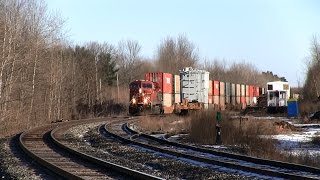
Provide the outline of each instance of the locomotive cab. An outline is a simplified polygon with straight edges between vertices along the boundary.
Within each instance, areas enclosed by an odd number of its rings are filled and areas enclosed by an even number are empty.
[[[162,108],[161,102],[158,96],[159,88],[158,84],[154,82],[150,81],[141,80],[137,80],[132,82],[129,84],[130,93],[130,97],[129,114],[133,115],[138,114],[142,112],[152,111],[156,111],[161,112]]]

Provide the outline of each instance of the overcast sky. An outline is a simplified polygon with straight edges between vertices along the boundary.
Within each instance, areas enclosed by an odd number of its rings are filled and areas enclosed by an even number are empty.
[[[106,42],[116,45],[121,40],[138,40],[142,48],[141,56],[153,58],[161,41],[168,36],[176,37],[180,34],[185,34],[198,48],[201,59],[213,60],[214,58],[225,59],[228,63],[245,61],[253,64],[261,71],[270,71],[281,76],[285,76],[292,85],[296,85],[304,80],[305,60],[310,55],[311,41],[314,35],[320,36],[320,1],[314,0],[232,0],[215,1],[193,0],[188,1],[182,0],[93,0],[88,1],[74,0],[47,0],[49,10],[58,11],[66,21],[65,27],[68,31],[69,39],[75,43],[83,43],[91,41]]]

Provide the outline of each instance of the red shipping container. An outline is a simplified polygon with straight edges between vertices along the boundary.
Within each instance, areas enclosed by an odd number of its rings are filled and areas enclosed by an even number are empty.
[[[246,104],[246,97],[245,96],[241,96],[240,99],[240,103],[242,104]]]
[[[213,95],[215,96],[219,96],[220,94],[219,95],[219,90],[220,82],[218,81],[212,81],[213,85],[212,84],[213,88],[212,87],[213,91]]]
[[[253,97],[254,91],[254,90],[253,86],[249,85],[249,97]]]
[[[172,74],[168,73],[158,72],[154,73],[146,73],[145,76],[145,80],[154,81],[152,82],[157,82],[159,84],[160,88],[163,93],[172,93],[173,89],[173,78]]]
[[[259,87],[256,87],[255,92],[255,97],[259,97]]]

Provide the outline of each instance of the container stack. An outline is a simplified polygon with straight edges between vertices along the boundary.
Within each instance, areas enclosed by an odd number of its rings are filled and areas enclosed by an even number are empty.
[[[241,85],[240,84],[236,84],[236,96],[235,94],[236,98],[236,104],[239,105],[241,104],[240,98],[241,96],[241,92],[240,94],[241,90]]]
[[[219,88],[220,86],[220,92],[219,90],[220,95],[219,98],[220,96],[219,100],[220,108],[221,110],[225,110],[225,82],[220,82]]]
[[[250,99],[249,92],[249,88],[250,86],[249,85],[245,85],[245,94],[246,104],[247,106],[250,105]]]
[[[232,82],[231,87],[231,103],[234,108],[236,105],[236,84],[233,84]]]
[[[174,98],[173,100],[174,94],[172,93],[173,91],[173,78],[172,74],[168,73],[158,72],[154,73],[146,73],[145,75],[145,79],[150,81],[157,82],[159,85],[161,92],[158,96],[162,96],[163,105],[164,111],[164,113],[172,113],[173,111],[173,106]]]
[[[231,83],[227,82],[225,84],[225,104],[229,106],[231,103]]]
[[[181,91],[181,99],[185,99],[184,98],[188,99],[188,101],[196,101],[202,103],[204,103],[205,108],[208,108],[209,80],[209,72],[203,70],[193,69],[191,67],[187,67],[180,71]]]
[[[214,109],[219,109],[220,99],[219,101],[220,91],[220,82],[218,81],[213,81],[213,99]]]
[[[245,109],[247,104],[246,101],[246,85],[242,84],[241,84],[240,101],[242,109]]]
[[[181,102],[180,95],[180,76],[178,75],[174,75],[174,103],[179,103]]]
[[[211,110],[213,107],[213,81],[211,80],[209,80],[209,84],[208,97],[208,106]]]

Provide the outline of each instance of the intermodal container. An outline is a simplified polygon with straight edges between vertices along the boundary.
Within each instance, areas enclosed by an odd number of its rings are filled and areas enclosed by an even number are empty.
[[[220,82],[218,81],[213,81],[213,95],[215,96],[219,96],[220,95],[219,90],[220,92]]]
[[[194,69],[190,67],[187,67],[180,71],[181,90],[180,95],[181,93],[181,99],[187,98],[190,101],[197,101],[206,104],[208,104],[209,78],[209,72],[207,71],[202,70]]]
[[[174,101],[174,103],[180,103],[181,101],[180,97],[180,93],[175,93],[174,96],[175,96]]]
[[[236,96],[236,85],[232,83],[231,86],[231,96],[234,97]]]
[[[245,96],[241,96],[240,98],[240,102],[242,109],[246,108],[246,97]]]
[[[245,98],[246,94],[246,85],[242,84],[241,85],[241,89],[240,96],[244,96]]]
[[[245,85],[245,96],[248,97],[249,97],[249,85]]]
[[[246,97],[245,96],[241,96],[240,99],[240,103],[242,104],[246,104]]]
[[[219,88],[220,86],[220,92],[219,90],[220,94],[218,95],[223,96],[225,95],[225,83],[224,82],[220,82]]]
[[[213,104],[218,105],[219,105],[219,96],[213,96]]]
[[[145,79],[150,81],[157,82],[159,84],[160,88],[163,93],[170,93],[170,95],[173,91],[173,78],[172,74],[168,73],[158,72],[154,73],[146,73],[145,75]]]
[[[241,96],[241,85],[240,84],[236,84],[236,95],[234,96],[239,97]],[[239,99],[239,101],[240,101],[240,100]]]
[[[249,97],[253,97],[254,91],[254,86],[250,85],[249,86]]]
[[[227,96],[226,94],[225,99],[225,104],[230,104],[231,102],[231,96]]]
[[[225,94],[226,96],[230,96],[231,94],[231,83],[227,82],[225,84]]]
[[[213,96],[212,95],[208,95],[208,104],[213,104]]]
[[[240,98],[240,96],[236,96],[236,104],[240,104],[241,103]]]
[[[259,87],[255,86],[254,89],[254,97],[258,97],[260,95],[259,92]]]
[[[173,98],[173,94],[169,93],[163,93],[163,106],[166,107],[171,107],[173,104],[174,99]]]
[[[231,98],[231,103],[234,107],[236,104],[236,98],[237,97],[233,96]]]
[[[180,83],[180,76],[178,75],[174,75],[174,92],[175,94],[180,93],[180,88],[181,90],[180,86],[181,88]]]
[[[219,104],[220,102],[219,106],[220,104],[220,109],[223,110],[225,110],[225,96],[219,96]]]
[[[212,80],[209,80],[209,86],[208,95],[211,96],[213,95],[213,84]]]
[[[246,96],[246,103],[247,105],[251,105],[250,98],[251,97]]]

